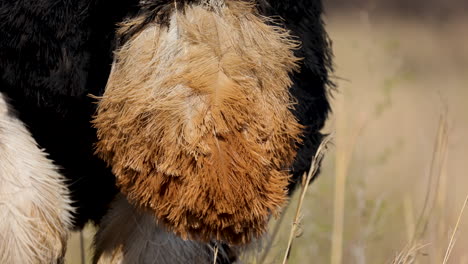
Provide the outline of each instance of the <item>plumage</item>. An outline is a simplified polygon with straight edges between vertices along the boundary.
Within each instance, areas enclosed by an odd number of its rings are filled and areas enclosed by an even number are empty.
[[[96,133],[90,123],[96,106],[89,94],[101,94],[104,89],[112,61],[112,52],[116,25],[138,2],[131,0],[82,0],[72,1],[38,0],[34,1],[22,0],[1,0],[0,5],[0,92],[10,98],[10,104],[16,109],[18,118],[24,123],[41,148],[45,150],[66,178],[75,210],[74,215],[74,227],[81,228],[89,219],[98,222],[103,215],[116,192],[114,177],[101,160],[93,155],[93,145],[96,140]]]
[[[291,111],[295,103],[287,90],[291,84],[289,76],[297,67],[298,59],[292,54],[297,45],[284,29],[266,24],[269,20],[258,15],[253,5],[240,1],[215,1],[221,5],[204,2],[187,6],[181,11],[174,10],[168,25],[153,23],[134,35],[117,51],[114,65],[104,94],[99,103],[97,115],[94,123],[98,130],[97,152],[113,169],[119,186],[132,203],[155,214],[156,218],[181,237],[207,241],[214,239],[234,244],[247,243],[253,238],[258,238],[265,232],[269,215],[277,213],[286,200],[289,171],[302,130]],[[121,24],[120,32],[125,32],[146,18],[138,17]]]
[[[333,71],[331,42],[326,32],[322,16],[324,11],[322,0],[297,0],[293,1],[281,0],[256,0],[261,13],[266,16],[281,17],[281,26],[287,29],[294,38],[301,43],[301,47],[295,50],[295,55],[302,59],[299,70],[290,76],[293,82],[290,92],[297,102],[293,111],[300,124],[304,127],[301,144],[298,145],[297,154],[292,169],[292,181],[288,188],[291,193],[295,188],[303,174],[309,170],[312,157],[315,153],[323,138],[320,131],[324,125],[330,110],[330,105],[328,99],[330,90],[335,86],[330,75]]]
[[[70,196],[63,177],[44,151],[40,149],[23,123],[17,118],[13,109],[9,106],[5,97],[0,93],[0,263],[8,264],[21,263],[27,264],[56,263],[63,261],[68,236],[72,223],[72,210]]]
[[[139,263],[176,264],[195,263],[214,263],[215,249],[215,245],[182,239],[171,232],[169,232],[155,222],[153,215],[141,211],[130,204],[123,195],[118,195],[109,212],[102,220],[102,228],[99,229],[95,237],[95,253],[93,263],[102,264]],[[217,264],[223,264],[232,263],[232,252],[227,246],[219,244],[216,256]]]
[[[39,150],[37,157],[43,157],[35,173],[42,174],[47,167],[46,178],[61,179],[60,174],[66,178],[56,181],[57,185],[46,185],[48,190],[59,189],[54,196],[66,204],[72,201],[73,225],[51,217],[43,218],[44,228],[54,226],[61,234],[48,236],[49,241],[63,237],[69,228],[80,228],[88,221],[99,223],[115,194],[114,177],[103,161],[93,155],[97,131],[89,124],[96,109],[96,101],[87,95],[102,96],[114,56],[113,52],[144,32],[155,32],[156,27],[169,28],[175,13],[186,20],[186,7],[209,3],[221,8],[219,0],[35,0],[2,0],[0,4],[0,93],[10,98],[9,105],[16,110],[15,123],[27,130],[23,135],[32,149]],[[245,68],[237,67],[231,50],[225,57],[224,51],[209,51],[220,63],[233,62],[226,68],[240,71],[235,73],[216,70],[213,60],[195,60],[190,67],[200,69],[190,74],[170,63],[160,71],[192,77],[170,79],[167,84],[183,81],[190,86],[198,86],[197,91],[186,95],[185,103],[176,110],[169,100],[187,92],[187,87],[179,86],[164,97],[161,112],[175,114],[160,118],[174,125],[155,140],[143,143],[154,149],[162,143],[173,142],[169,134],[178,136],[173,147],[164,145],[161,150],[201,157],[197,161],[207,171],[225,171],[254,169],[251,173],[261,175],[258,162],[250,164],[251,156],[267,154],[262,166],[275,168],[264,175],[275,179],[266,185],[260,181],[240,182],[232,175],[222,182],[212,181],[212,177],[203,177],[204,181],[192,181],[189,187],[197,192],[208,193],[218,189],[213,197],[204,196],[202,202],[211,201],[210,209],[219,212],[237,212],[229,201],[240,192],[248,194],[240,198],[241,203],[259,212],[270,207],[274,212],[286,201],[285,191],[291,193],[298,178],[310,166],[310,159],[321,140],[320,130],[328,114],[327,87],[332,86],[328,75],[331,70],[331,51],[322,20],[322,2],[318,0],[255,0],[255,7],[260,15],[274,18],[260,19],[262,25],[268,25],[288,43],[288,50],[292,50],[295,66],[287,65],[289,78],[273,77],[289,81],[289,91],[270,89],[270,85],[259,83],[258,87],[267,87],[268,94],[239,92],[239,81],[233,79],[257,62],[242,62]],[[40,238],[43,231],[26,225],[20,227],[22,232],[3,224],[26,219],[8,213],[0,226],[11,238],[26,242],[25,237]],[[265,36],[258,34],[249,37],[258,50],[262,50],[269,54],[257,56],[247,47],[238,46],[247,58],[259,58],[264,62],[263,66],[278,69],[278,61],[265,62],[275,51],[266,52],[273,44],[269,43],[258,49]],[[187,159],[175,157],[179,165],[169,162],[175,156],[163,157],[162,167],[173,179],[180,178],[177,174],[191,166]],[[176,199],[166,201],[168,205],[178,203],[183,207],[199,209],[197,202],[187,199],[180,201],[176,189],[164,185],[160,189]],[[205,32],[215,32],[212,28],[206,31],[204,25],[189,31],[195,34],[185,36],[192,41],[217,38]],[[34,250],[11,242],[7,250],[20,252],[25,264],[35,256]],[[196,222],[217,223],[220,215],[189,221],[190,225],[176,227],[195,235],[200,229],[193,230]],[[247,228],[263,231],[266,214],[259,213],[249,221],[260,220]],[[64,247],[62,242],[42,253],[58,260]],[[289,131],[289,137],[281,133],[273,140],[271,134],[265,133],[279,124],[281,120],[288,120],[274,132]],[[237,229],[229,240],[239,243],[248,241],[251,237],[237,235],[245,231]],[[36,209],[47,215],[62,215],[43,203]],[[225,119],[219,106],[227,101],[233,115]],[[17,211],[24,209],[26,204],[9,200],[5,203]],[[266,126],[243,127],[247,121],[256,124],[266,121],[262,114],[269,111]],[[215,123],[201,117],[208,105],[216,106],[209,116]],[[147,45],[138,50],[132,50],[138,57],[155,55],[146,51]],[[136,74],[152,72],[143,65],[128,70]],[[271,198],[265,200],[264,192],[241,183],[253,183],[267,191]],[[50,198],[49,192],[41,188],[37,201]],[[134,119],[144,124],[152,116],[144,113]],[[156,214],[150,205],[144,213],[139,206],[133,213]],[[147,126],[146,132],[155,138],[149,131],[161,130],[160,124]],[[137,168],[148,166],[129,159],[124,161]],[[175,224],[179,216],[174,213],[165,217]],[[270,203],[249,203],[252,198]],[[123,22],[117,37],[115,31],[119,22]],[[104,224],[102,229],[112,235],[112,230]],[[234,195],[221,195],[219,190],[226,190]],[[148,237],[132,236],[139,241],[145,241]],[[208,55],[194,52],[195,59]],[[183,126],[171,119],[186,120]],[[219,46],[226,48],[227,44],[216,39]],[[155,228],[149,221],[141,221],[150,228]],[[166,42],[166,50],[177,49]],[[133,101],[144,100],[134,93]],[[215,233],[208,236],[219,238],[223,233]],[[236,166],[222,166],[231,160]],[[69,190],[60,189],[63,180]],[[145,193],[144,185],[140,185],[139,193]],[[202,131],[212,127],[216,127],[216,131]],[[283,147],[269,143],[279,141]],[[122,104],[122,109],[135,110]],[[233,1],[242,5],[249,1]],[[249,83],[249,79],[241,79],[241,83]],[[1,177],[0,186],[7,186]],[[283,110],[272,106],[279,103]],[[249,96],[255,96],[255,101],[248,100]],[[133,204],[138,199],[129,197]],[[255,77],[258,72],[246,74]],[[32,197],[24,195],[25,202]],[[226,155],[238,151],[239,155]],[[150,200],[155,197],[139,197]],[[251,141],[256,143],[246,148]],[[174,146],[185,146],[179,150]],[[33,176],[39,180],[45,177]],[[178,187],[179,182],[171,181]],[[280,81],[276,86],[284,86]]]

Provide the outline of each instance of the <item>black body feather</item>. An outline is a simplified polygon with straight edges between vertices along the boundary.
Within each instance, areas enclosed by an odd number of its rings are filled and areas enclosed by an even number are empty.
[[[114,178],[103,162],[93,155],[93,145],[96,140],[96,134],[90,123],[91,118],[95,110],[95,104],[88,94],[101,94],[104,89],[112,60],[113,41],[116,25],[132,7],[132,2],[119,0],[111,1],[83,0],[76,1],[66,0],[61,1],[49,0],[28,1],[24,0],[2,0],[0,4],[0,91],[9,97],[20,118],[28,127],[38,143],[62,169],[62,173],[67,177],[75,207],[77,207],[75,218],[75,227],[82,227],[88,220],[99,221],[116,191],[114,185]]]
[[[301,43],[300,49],[296,51],[295,55],[303,59],[301,63],[300,72],[294,73],[291,77],[294,83],[291,89],[291,94],[296,98],[297,102],[294,113],[298,119],[300,124],[304,125],[306,129],[303,135],[303,144],[299,145],[296,158],[292,169],[293,175],[292,182],[289,188],[290,193],[291,193],[304,173],[310,170],[311,160],[322,140],[323,136],[320,132],[324,125],[330,110],[330,105],[328,100],[329,90],[334,85],[329,76],[333,70],[331,44],[324,27],[324,23],[322,18],[323,10],[323,6],[322,1],[314,0],[298,0],[294,1],[276,0],[258,0],[258,5],[261,13],[266,16],[280,17],[284,27],[291,31],[292,35],[296,36]]]

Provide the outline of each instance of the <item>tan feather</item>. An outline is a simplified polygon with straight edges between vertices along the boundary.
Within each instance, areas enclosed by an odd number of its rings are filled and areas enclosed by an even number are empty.
[[[238,1],[226,1],[226,4],[210,10],[204,4],[188,6],[184,12],[174,12],[168,29],[153,23],[134,36],[118,51],[104,96],[100,99],[97,116],[94,123],[98,130],[97,151],[112,167],[122,191],[132,203],[149,210],[170,229],[183,237],[207,241],[215,239],[234,244],[244,244],[264,233],[269,215],[277,212],[287,199],[288,169],[295,155],[295,146],[302,130],[291,112],[294,102],[288,91],[291,84],[289,73],[295,69],[298,59],[292,54],[297,45],[284,30],[267,24],[266,19],[259,16],[252,5]],[[143,19],[135,17],[135,22],[129,21],[121,27],[121,31]]]

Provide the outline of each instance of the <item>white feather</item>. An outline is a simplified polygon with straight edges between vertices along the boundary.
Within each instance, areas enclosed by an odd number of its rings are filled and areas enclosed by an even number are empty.
[[[47,157],[46,153],[40,149],[35,141],[22,122],[9,112],[9,107],[4,97],[0,93],[0,263],[4,264],[55,263],[61,262],[66,248],[66,243],[71,223],[71,213],[72,209],[68,191],[64,182],[64,178],[58,173],[58,169]]]

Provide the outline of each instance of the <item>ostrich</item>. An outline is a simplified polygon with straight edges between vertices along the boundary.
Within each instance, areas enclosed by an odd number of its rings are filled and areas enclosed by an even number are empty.
[[[118,37],[120,45],[117,49],[112,69],[104,94],[99,99],[97,114],[93,122],[98,132],[97,152],[112,168],[123,196],[116,200],[112,210],[114,217],[105,218],[103,226],[115,226],[98,231],[96,243],[97,252],[95,261],[99,263],[125,263],[126,259],[141,262],[156,254],[150,250],[142,251],[152,239],[158,241],[157,237],[137,229],[153,228],[154,232],[174,233],[185,239],[231,246],[228,252],[262,237],[266,229],[269,217],[280,209],[299,177],[307,168],[321,138],[319,131],[328,112],[325,86],[329,84],[330,54],[320,15],[312,24],[314,12],[321,10],[320,3],[300,2],[291,5],[281,1],[261,2],[218,0],[195,1],[146,1],[141,3],[139,13],[120,24]],[[137,210],[141,217],[154,218],[158,223],[142,227],[115,217],[129,210]],[[276,12],[285,18],[284,22],[275,21],[271,16]],[[116,240],[115,230],[123,227],[126,231]],[[296,33],[306,43],[300,42],[290,33]],[[302,4],[305,9],[299,12],[296,4]],[[139,232],[144,238],[135,238]],[[302,61],[297,55],[306,56]]]
[[[95,263],[121,263],[158,260],[162,263],[185,263],[189,260],[200,263],[212,261],[212,245],[220,245],[219,263],[230,263],[236,260],[237,245],[244,245],[262,236],[269,216],[279,211],[302,173],[308,169],[311,157],[322,139],[320,132],[329,110],[327,90],[331,68],[331,51],[322,20],[322,4],[319,0],[299,1],[259,0],[255,1],[181,0],[92,0],[64,1],[38,0],[33,3],[23,0],[9,0],[0,2],[0,91],[5,111],[0,122],[14,125],[8,130],[0,130],[1,143],[10,149],[0,155],[0,214],[6,216],[0,225],[3,237],[0,243],[0,252],[21,258],[23,263],[60,263],[66,246],[65,240],[70,230],[80,230],[89,220],[100,226],[95,239],[96,250]],[[114,91],[130,80],[135,87],[155,87],[150,85],[134,85],[152,78],[145,56],[153,56],[156,49],[163,59],[177,59],[175,64],[157,62],[153,65],[175,73],[177,78],[168,78],[161,86],[188,97],[187,91],[176,82],[200,89],[196,93],[203,94],[213,79],[200,77],[213,75],[209,54],[221,55],[208,48],[193,51],[193,63],[181,68],[176,67],[188,58],[177,57],[177,44],[186,43],[189,50],[193,43],[215,40],[213,25],[218,25],[245,39],[245,45],[233,42],[232,47],[245,53],[246,57],[230,51],[230,46],[218,40],[219,50],[228,57],[223,67],[228,66],[216,79],[217,84],[233,89],[220,89],[219,98],[227,97],[233,112],[241,116],[222,117],[226,110],[211,112],[214,121],[195,122],[196,128],[178,122],[158,128],[151,125],[147,130],[158,131],[160,137],[144,141],[139,133],[146,121],[161,121],[154,112],[134,108],[132,99],[144,100],[145,94],[137,94],[141,89],[122,90],[129,96],[129,105],[116,103],[119,98]],[[49,177],[53,184],[45,184],[45,190],[38,187],[21,203],[15,203],[4,187],[13,180],[26,186],[32,185],[38,177]],[[16,177],[29,157],[23,152],[10,150],[16,148],[14,134],[20,135],[29,152],[34,152],[36,175]],[[181,184],[177,178],[185,170],[196,169],[186,157],[177,158],[186,152],[205,164],[206,177],[200,177],[201,183],[188,176]],[[180,110],[198,120],[208,104],[201,94]],[[239,166],[220,166],[222,159],[208,159],[215,149],[226,150],[225,145],[232,151],[225,157],[233,165],[234,153],[239,154]],[[119,107],[135,111],[129,120],[114,118]],[[266,105],[246,109],[244,103],[253,103],[242,92],[249,93]],[[152,41],[150,33],[166,39],[164,44],[153,42],[158,48],[150,47],[144,39]],[[165,105],[156,105],[156,110],[168,113],[177,105],[168,100]],[[182,42],[175,38],[171,47],[170,37],[178,36],[180,27],[186,31]],[[43,198],[52,193],[55,206],[53,211]],[[152,177],[156,181],[146,182],[142,175],[155,175],[159,172],[165,177]],[[268,82],[277,87],[262,93],[257,93]],[[254,88],[252,80],[241,80],[242,75],[260,81],[259,88]],[[273,114],[269,119],[256,120],[250,115],[261,117],[258,113]],[[122,134],[136,137],[132,144],[121,140]],[[46,241],[62,241],[43,251]],[[40,228],[28,227],[28,221],[41,222]],[[143,146],[147,153],[131,152],[136,146]],[[4,165],[4,160],[17,162],[12,169]],[[24,217],[17,217],[6,210],[21,211]],[[156,156],[159,168],[147,163]],[[226,170],[223,177],[215,178],[217,170]],[[41,212],[42,217],[27,209],[35,207]],[[143,61],[141,65],[129,63],[133,58]],[[239,88],[240,84],[252,83],[248,89]],[[173,133],[185,143],[178,142],[168,133]],[[252,141],[232,143],[243,137]],[[255,158],[257,154],[266,155],[267,159]],[[212,105],[224,105],[225,98]],[[185,144],[185,150],[175,149],[171,149]],[[247,163],[246,157],[254,158],[252,164]],[[215,128],[203,135],[199,131]],[[158,150],[169,154],[167,160]],[[178,19],[178,26],[174,28],[174,17]],[[235,170],[241,176],[233,179]],[[143,251],[134,245],[145,245]],[[202,175],[192,170],[189,175]],[[20,241],[13,245],[4,241]],[[123,193],[116,196],[119,188]],[[116,189],[114,173],[118,184]]]

